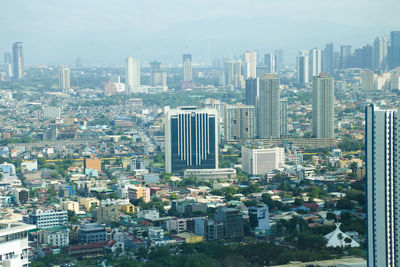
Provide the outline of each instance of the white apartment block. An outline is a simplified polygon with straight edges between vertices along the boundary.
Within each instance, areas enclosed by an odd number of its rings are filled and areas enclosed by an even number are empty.
[[[35,226],[31,225],[12,223],[8,224],[2,223],[0,226],[0,266],[14,267],[27,266],[30,264],[28,258],[29,254],[28,235],[28,231],[36,228]]]
[[[249,148],[242,146],[242,167],[244,172],[251,175],[257,175],[264,174],[270,171],[280,168],[284,165],[285,159],[285,155],[284,148],[277,147],[273,148],[265,148],[257,149]]]
[[[55,119],[60,119],[61,117],[61,108],[59,107],[43,107],[43,116],[44,118]]]

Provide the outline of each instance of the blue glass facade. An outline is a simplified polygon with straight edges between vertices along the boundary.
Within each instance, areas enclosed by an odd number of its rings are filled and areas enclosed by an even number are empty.
[[[171,170],[173,173],[188,169],[212,169],[217,168],[216,137],[216,118],[215,114],[194,110],[191,112],[184,112],[172,115],[170,118],[170,123],[171,161]]]

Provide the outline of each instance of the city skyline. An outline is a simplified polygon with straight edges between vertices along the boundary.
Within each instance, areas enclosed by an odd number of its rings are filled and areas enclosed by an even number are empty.
[[[44,1],[18,0],[1,3],[0,86],[0,266],[111,266],[122,267],[177,266],[240,267],[259,266],[400,266],[400,130],[400,33],[398,0],[367,1],[273,0],[169,0],[126,0]]]
[[[395,1],[381,1],[378,7],[386,9],[386,18],[383,23],[379,14],[374,12],[377,3],[363,3],[363,12],[359,12],[360,1],[347,2],[338,0],[333,6],[315,1],[305,1],[301,5],[288,0],[275,3],[268,1],[252,1],[252,5],[246,5],[237,1],[232,2],[227,6],[224,0],[210,12],[209,8],[211,2],[179,4],[168,4],[169,14],[162,14],[152,8],[151,1],[142,4],[135,1],[120,1],[113,6],[97,0],[96,5],[90,5],[91,0],[83,4],[79,2],[80,10],[76,9],[78,4],[76,0],[67,6],[60,3],[54,4],[37,0],[34,5],[24,1],[9,3],[2,8],[5,15],[0,20],[4,24],[10,26],[0,30],[4,41],[0,45],[0,50],[7,51],[7,42],[22,41],[29,47],[26,56],[26,64],[72,64],[76,57],[83,57],[88,64],[116,64],[128,55],[141,56],[141,60],[150,61],[154,59],[176,63],[180,62],[179,55],[189,52],[195,55],[198,62],[212,62],[213,58],[225,53],[234,54],[246,49],[263,49],[265,53],[278,49],[284,49],[288,55],[295,55],[297,50],[315,46],[322,47],[325,43],[332,42],[339,45],[349,42],[355,47],[374,40],[378,36],[393,30],[397,25],[395,19],[388,20],[390,14],[395,14],[399,9]],[[263,29],[263,25],[274,25],[268,29],[268,38],[257,33]],[[19,19],[7,14],[16,9],[22,14]],[[327,8],[331,9],[329,14],[321,12]],[[143,14],[155,14],[144,19]],[[133,15],[128,14],[125,10],[132,10]],[[96,19],[100,14],[105,19]],[[31,27],[25,27],[33,20]],[[116,43],[116,39],[125,41]]]

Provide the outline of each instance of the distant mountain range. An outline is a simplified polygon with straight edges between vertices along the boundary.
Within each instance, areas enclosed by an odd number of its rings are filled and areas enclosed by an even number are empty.
[[[211,63],[214,58],[229,55],[237,55],[248,49],[259,49],[260,53],[271,52],[276,48],[285,49],[285,63],[294,63],[297,50],[318,47],[323,48],[325,44],[332,41],[338,50],[339,44],[349,44],[356,48],[372,42],[377,35],[384,35],[389,36],[389,31],[394,29],[372,28],[361,28],[348,25],[323,22],[292,21],[266,17],[244,18],[226,17],[216,19],[185,22],[162,30],[148,32],[136,30],[99,31],[95,32],[31,32],[19,33],[2,31],[2,41],[0,45],[0,52],[11,51],[12,41],[24,41],[25,63],[30,64],[73,64],[77,56],[82,57],[84,64],[123,64],[124,57],[131,56],[141,58],[143,62],[148,62],[154,59],[160,60],[164,63],[181,63],[181,53],[188,52],[193,53],[193,62]]]

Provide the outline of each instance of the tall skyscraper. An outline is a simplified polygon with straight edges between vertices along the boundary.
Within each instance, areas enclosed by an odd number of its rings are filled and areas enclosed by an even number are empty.
[[[259,79],[257,78],[250,78],[245,81],[245,104],[247,105],[251,105],[255,106],[257,101],[257,99],[259,92]]]
[[[280,82],[279,78],[275,75],[270,74],[266,74],[263,78],[260,79],[259,92],[259,96],[257,102],[257,122],[256,127],[259,138],[280,138]]]
[[[235,85],[236,76],[237,77],[243,76],[242,75],[242,61],[240,60],[228,60],[230,61],[225,61],[224,65],[224,69],[226,76],[226,84],[229,85]]]
[[[257,58],[257,52],[255,51],[246,51],[244,55],[245,67],[246,71],[245,76],[246,80],[248,78],[255,78],[256,76]]]
[[[330,77],[325,73],[321,73],[320,75],[313,78],[313,90],[312,113],[312,120],[313,136],[317,138],[330,139],[335,138],[334,129],[334,79]]]
[[[276,71],[279,72],[281,67],[283,66],[284,62],[284,55],[283,50],[279,49],[278,49],[274,51],[275,57],[275,59]]]
[[[192,81],[192,55],[190,54],[184,54],[183,57],[183,66],[184,78],[184,82],[188,82]]]
[[[249,105],[237,104],[235,105],[225,105],[224,127],[225,133],[225,140],[228,142],[241,140],[253,138],[255,137],[255,106]]]
[[[132,91],[132,89],[136,87],[140,87],[140,60],[136,58],[129,57],[126,59],[125,76],[125,83],[127,90]]]
[[[309,56],[308,51],[304,50],[300,51],[298,56],[297,57],[297,81],[300,85],[304,85],[308,83],[309,81]]]
[[[64,93],[68,93],[70,88],[70,69],[69,67],[61,66],[59,72],[59,87]]]
[[[175,173],[185,169],[214,169],[218,168],[218,114],[216,109],[199,109],[196,107],[181,107],[177,109],[167,110],[165,118],[165,171],[168,173]]]
[[[281,137],[285,137],[288,135],[287,124],[287,119],[288,113],[287,115],[288,102],[286,98],[280,100],[280,127]]]
[[[190,89],[194,87],[194,84],[192,80],[192,55],[190,54],[183,54],[183,80],[181,85],[182,89]]]
[[[374,71],[375,70],[385,70],[387,67],[387,53],[388,45],[387,40],[385,36],[379,36],[375,39],[373,49],[373,58],[372,62]]]
[[[267,73],[273,74],[277,73],[276,62],[276,58],[274,54],[265,54],[264,57],[264,65],[266,66],[267,70],[266,74]]]
[[[78,68],[83,66],[83,61],[81,57],[77,57],[75,62],[75,66],[78,67]]]
[[[356,49],[355,49],[354,53],[350,58],[348,62],[348,66],[347,67],[359,68],[368,69],[372,69],[373,63],[373,47],[368,44],[360,48]]]
[[[258,65],[257,67],[256,76],[257,78],[261,78],[265,75],[263,74],[271,74],[270,70],[270,66],[263,65]]]
[[[156,71],[152,73],[151,78],[151,85],[154,86],[167,86],[167,76],[165,71]]]
[[[13,44],[13,78],[16,79],[22,79],[24,76],[24,66],[23,47],[23,43],[21,42],[17,42]]]
[[[400,152],[398,148],[400,137],[398,129],[399,125],[399,116],[398,111],[390,110],[381,110],[373,105],[368,105],[366,109],[365,119],[366,123],[365,129],[366,133],[365,141],[366,147],[366,161],[367,221],[367,261],[369,267],[392,266],[390,267],[400,266],[400,216],[399,212],[400,188],[400,182],[399,180],[400,170],[399,166]]]
[[[340,68],[349,68],[350,66],[350,60],[352,53],[352,46],[348,45],[342,45],[340,48]]]
[[[322,51],[318,48],[314,48],[309,51],[309,78],[310,82],[312,80],[314,76],[318,76],[321,72]]]
[[[167,86],[167,81],[166,72],[161,70],[161,63],[156,61],[154,61],[150,63],[150,82],[151,86]]]
[[[370,91],[375,89],[375,80],[376,74],[372,71],[368,71],[366,70],[361,73],[361,89],[364,91]]]
[[[333,56],[334,62],[333,60],[334,64],[333,62],[334,69],[339,69],[340,67],[340,52],[338,51],[334,51],[334,58]]]
[[[335,67],[334,62],[334,48],[333,43],[329,43],[327,44],[326,44],[325,48],[323,51],[322,70],[322,72],[329,73],[327,74],[332,75]]]
[[[400,66],[400,31],[392,31],[390,34],[390,46],[388,58],[389,60],[389,68],[392,69],[396,68],[396,67]]]
[[[13,76],[12,63],[12,57],[10,52],[6,52],[4,55],[4,70],[6,73],[8,77],[12,77]]]
[[[152,73],[156,71],[160,71],[161,69],[161,62],[156,61],[152,61],[151,63],[150,61],[150,73]]]

